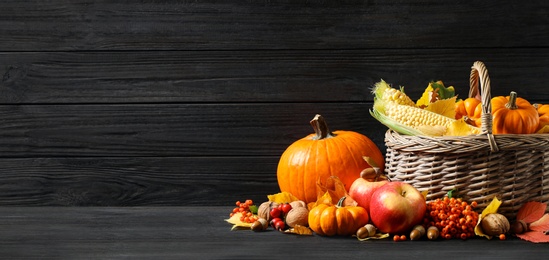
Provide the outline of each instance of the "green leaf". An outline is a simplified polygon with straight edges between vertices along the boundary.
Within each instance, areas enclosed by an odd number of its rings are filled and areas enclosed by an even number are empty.
[[[453,190],[449,190],[447,193],[448,198],[451,198],[455,196],[453,195],[457,193],[457,190],[455,189],[451,189]]]
[[[251,205],[250,204],[249,209],[253,214],[257,214],[258,212],[258,207],[255,205]]]
[[[445,87],[442,81],[438,81],[436,82],[431,82],[432,86],[432,87],[437,93],[439,95],[439,99],[446,99],[451,98],[455,96],[455,90],[453,86],[447,87]]]

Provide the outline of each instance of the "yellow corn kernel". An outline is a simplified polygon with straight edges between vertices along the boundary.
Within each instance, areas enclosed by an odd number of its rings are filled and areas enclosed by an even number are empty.
[[[403,88],[397,89],[393,88],[388,84],[382,80],[380,82],[376,83],[373,91],[376,97],[385,101],[392,101],[402,105],[416,106],[415,102],[408,96],[404,93]]]
[[[395,120],[401,124],[412,127],[425,126],[443,126],[448,127],[455,119],[450,118],[439,114],[416,107],[406,106],[408,105],[402,105],[395,102],[385,102],[385,115]]]

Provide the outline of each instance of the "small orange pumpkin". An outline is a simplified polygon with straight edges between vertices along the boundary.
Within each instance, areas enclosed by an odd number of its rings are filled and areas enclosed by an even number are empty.
[[[480,127],[481,125],[482,105],[481,100],[473,97],[472,97],[456,102],[455,107],[455,113],[456,111],[455,119],[459,119],[464,118],[465,121],[473,126]]]
[[[337,131],[331,132],[322,116],[316,115],[310,122],[316,132],[296,141],[285,150],[280,159],[277,170],[277,179],[281,191],[290,193],[299,199],[308,203],[317,201],[317,183],[324,188],[326,182],[332,175],[339,178],[347,191],[355,180],[359,177],[362,170],[372,167],[362,157],[369,157],[380,167],[384,167],[384,158],[378,147],[367,136],[351,131]]]
[[[537,111],[539,116],[539,125],[538,129],[540,129],[544,127],[545,125],[549,125],[549,104],[533,104]]]
[[[491,101],[493,121],[493,134],[529,134],[534,133],[537,131],[539,124],[539,116],[536,108],[525,99],[517,97],[517,93],[513,91],[506,97],[502,96],[494,97]]]
[[[365,225],[369,222],[369,217],[365,208],[358,206],[342,206],[345,197],[343,197],[338,201],[337,205],[319,204],[311,209],[308,216],[308,223],[310,228],[316,233],[323,236],[333,236],[335,235],[346,236],[354,234],[361,227]]]

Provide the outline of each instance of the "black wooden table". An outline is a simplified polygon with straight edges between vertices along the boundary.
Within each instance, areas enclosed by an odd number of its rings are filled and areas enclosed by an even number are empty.
[[[485,259],[545,259],[549,252],[549,244],[536,244],[513,238],[503,241],[477,238],[465,241],[458,240],[444,241],[416,241],[394,242],[389,239],[374,241],[359,241],[351,237],[336,237],[302,236],[283,234],[272,230],[259,233],[245,230],[231,231],[231,225],[224,221],[232,207],[0,207],[0,254],[2,258],[75,259],[147,258],[162,259],[344,259],[375,259],[381,257],[388,259],[432,259],[436,258]]]

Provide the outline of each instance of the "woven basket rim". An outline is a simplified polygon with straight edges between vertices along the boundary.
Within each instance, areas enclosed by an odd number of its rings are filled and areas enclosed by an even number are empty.
[[[442,153],[452,153],[457,154],[475,152],[489,152],[491,149],[488,138],[486,134],[463,136],[441,136],[437,137],[427,136],[418,136],[404,135],[392,130],[387,130],[385,137],[385,144],[388,148],[395,149],[405,152]],[[549,134],[498,134],[493,136],[498,146],[499,150],[491,153],[495,154],[510,151],[528,150],[545,151],[549,151]]]

